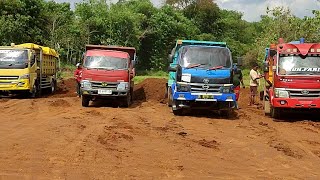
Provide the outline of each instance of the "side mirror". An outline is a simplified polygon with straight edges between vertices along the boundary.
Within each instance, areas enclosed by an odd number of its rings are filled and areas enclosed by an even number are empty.
[[[269,62],[265,61],[264,60],[263,67],[264,72],[269,72]]]
[[[136,63],[136,60],[132,60],[131,64],[132,62],[132,67],[135,67]]]
[[[169,72],[176,72],[178,70],[176,69],[178,68],[169,66],[168,69]]]
[[[30,60],[31,67],[36,61],[36,55],[32,55],[31,62]]]
[[[169,54],[168,59],[169,57],[168,62],[171,63],[173,62],[173,55],[171,54]]]
[[[242,57],[238,57],[237,60],[237,66],[242,66],[243,64],[243,58]]]
[[[130,73],[130,77],[131,79],[135,77],[135,69],[134,67]]]
[[[277,54],[277,51],[275,50],[270,50],[270,52],[269,52],[271,57],[272,57]]]
[[[82,53],[81,59],[83,60],[85,56],[85,53]]]

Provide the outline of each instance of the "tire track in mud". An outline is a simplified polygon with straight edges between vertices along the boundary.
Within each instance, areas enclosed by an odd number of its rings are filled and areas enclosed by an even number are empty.
[[[12,156],[16,153],[21,154],[24,149],[27,155],[40,149],[40,157],[31,157],[29,161],[23,161],[21,167],[25,168],[24,174],[28,174],[28,170],[45,172],[53,177],[68,178],[78,173],[83,175],[84,179],[94,178],[117,177],[116,179],[127,177],[135,179],[139,177],[177,178],[186,177],[201,177],[209,179],[215,177],[241,177],[245,179],[259,177],[268,177],[281,178],[281,175],[290,178],[300,178],[319,175],[310,164],[319,165],[320,142],[316,136],[320,126],[316,123],[302,122],[287,123],[275,122],[262,114],[261,110],[249,108],[242,104],[243,109],[237,111],[236,116],[227,120],[215,115],[205,116],[199,115],[178,117],[173,115],[170,110],[162,101],[161,93],[158,88],[155,92],[159,93],[156,97],[152,97],[152,93],[148,93],[147,97],[135,102],[133,106],[127,109],[106,107],[99,107],[82,108],[79,97],[61,97],[65,95],[23,101],[24,105],[19,104],[19,100],[11,100],[0,103],[0,107],[9,107],[0,110],[1,113],[7,113],[6,117],[17,118],[14,109],[21,107],[21,112],[26,119],[17,119],[17,125],[24,127],[25,131],[19,129],[8,131],[13,136],[3,140],[8,140],[12,151],[6,159],[0,158],[1,173],[9,169],[1,165],[2,164],[14,163],[19,164],[20,160]],[[34,135],[33,142],[14,144],[13,140],[22,138],[26,135],[30,136]],[[312,135],[309,140],[305,137],[300,138],[295,134],[289,134],[296,131],[301,131]],[[152,81],[142,91],[149,91],[148,88],[157,88]],[[6,127],[10,127],[10,120],[4,121]],[[33,108],[37,112],[30,114],[26,113]],[[6,149],[1,149],[3,154],[8,153]],[[37,164],[36,168],[32,168],[32,164]],[[34,120],[29,118],[34,116]],[[309,128],[314,131],[304,129]],[[301,170],[296,167],[301,166]]]
[[[270,147],[275,149],[280,152],[289,157],[292,157],[296,159],[302,159],[305,155],[307,159],[308,158],[313,155],[312,151],[308,147],[304,147],[303,144],[299,144],[296,140],[302,137],[296,136],[293,139],[290,135],[296,134],[297,132],[309,134],[307,131],[308,130],[313,133],[319,133],[316,129],[318,122],[307,121],[308,126],[298,125],[305,121],[297,121],[289,122],[290,118],[285,121],[281,122],[275,122],[272,118],[264,116],[263,110],[261,106],[257,108],[249,107],[246,106],[245,102],[249,102],[249,98],[244,95],[249,94],[247,89],[242,92],[243,99],[240,103],[244,109],[240,110],[248,117],[248,121],[250,125],[252,130],[259,136],[265,136],[268,140],[267,142]],[[307,127],[311,125],[313,127]]]
[[[287,156],[297,159],[301,159],[305,158],[308,159],[316,157],[320,157],[319,155],[320,149],[320,142],[314,141],[297,140],[297,138],[285,138],[288,136],[284,136],[283,130],[287,130],[289,125],[289,130],[296,134],[295,129],[300,133],[304,133],[302,132],[307,131],[317,134],[320,133],[317,131],[320,126],[318,122],[306,121],[289,122],[289,121],[280,122],[276,122],[272,119],[268,117],[264,117],[263,113],[254,109],[253,110],[249,109],[242,110],[246,115],[244,116],[251,117],[247,120],[249,120],[251,128],[248,129],[255,131],[253,132],[259,136],[264,136],[268,139],[267,143],[270,147]],[[312,148],[309,146],[304,146],[309,144]],[[293,141],[290,139],[294,139]],[[253,120],[256,119],[256,121]]]
[[[250,128],[247,128],[252,131],[253,131],[254,135],[259,137],[263,137],[267,139],[267,144],[271,147],[287,156],[298,159],[300,159],[305,155],[305,151],[286,140],[281,138],[281,134],[279,132],[276,128],[276,126],[273,126],[272,120],[265,118],[261,118],[261,112],[259,112],[259,114],[253,110],[245,109],[243,112],[247,118],[248,124]]]

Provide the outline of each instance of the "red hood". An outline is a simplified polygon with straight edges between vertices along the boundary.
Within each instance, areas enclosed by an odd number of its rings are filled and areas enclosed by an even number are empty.
[[[83,68],[82,73],[82,80],[98,81],[107,82],[116,82],[120,80],[127,82],[129,82],[129,71],[127,70],[111,70],[93,69],[89,69]]]
[[[307,76],[309,77],[301,76],[284,76],[280,77],[277,77],[277,79],[275,82],[274,88],[275,87],[280,88],[285,88],[304,89],[320,89],[320,76]]]

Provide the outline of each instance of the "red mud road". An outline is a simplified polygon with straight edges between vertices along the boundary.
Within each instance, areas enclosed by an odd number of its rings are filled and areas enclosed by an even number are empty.
[[[246,107],[248,100],[242,95],[240,104],[242,108],[230,119],[220,118],[217,114],[207,113],[198,113],[193,116],[174,117],[163,98],[165,80],[148,79],[135,89],[136,103],[130,108],[126,109],[109,107],[105,105],[101,108],[96,104],[89,108],[82,108],[79,98],[75,97],[73,87],[73,81],[66,81],[56,95],[37,99],[0,99],[0,179],[181,179],[316,179],[320,179],[320,123],[316,120],[305,120],[311,115],[305,115],[290,121],[282,122],[276,122],[269,118],[264,116],[261,110]]]

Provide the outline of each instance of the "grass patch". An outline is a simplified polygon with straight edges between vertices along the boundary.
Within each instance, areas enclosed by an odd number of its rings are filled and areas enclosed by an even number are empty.
[[[75,69],[76,69],[76,66],[72,64],[63,62],[61,62],[60,67],[60,71],[58,73],[58,78],[68,79],[69,78],[73,78]]]

